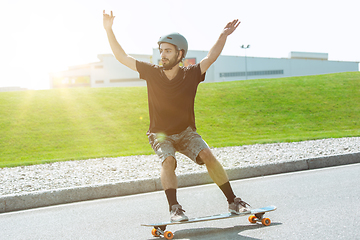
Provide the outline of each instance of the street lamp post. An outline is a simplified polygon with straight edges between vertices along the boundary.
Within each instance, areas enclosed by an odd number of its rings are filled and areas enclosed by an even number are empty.
[[[241,48],[243,48],[245,51],[245,71],[246,81],[247,79],[247,62],[246,49],[247,49],[251,46],[250,45],[244,46],[246,45],[242,45]]]

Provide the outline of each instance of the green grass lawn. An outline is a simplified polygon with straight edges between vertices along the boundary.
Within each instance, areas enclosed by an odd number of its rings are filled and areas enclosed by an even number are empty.
[[[147,93],[145,87],[131,87],[127,88],[91,88],[59,89],[36,91],[8,92],[0,93],[0,167],[14,166],[66,160],[145,154],[153,154],[146,135],[149,122],[147,104]],[[260,143],[295,141],[314,139],[360,136],[360,72],[351,72],[313,76],[214,83],[202,83],[199,87],[195,105],[198,131],[211,147],[218,147]]]

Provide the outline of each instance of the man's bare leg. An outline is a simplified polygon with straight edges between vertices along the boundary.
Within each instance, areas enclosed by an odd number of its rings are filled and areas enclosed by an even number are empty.
[[[233,203],[236,197],[229,182],[228,176],[226,172],[221,164],[212,153],[210,149],[203,149],[199,154],[199,156],[206,166],[209,174],[213,181],[217,184],[224,194],[229,204]]]
[[[161,175],[161,182],[164,190],[171,189],[177,189],[178,185],[177,178],[175,174],[176,165],[176,161],[174,157],[170,156],[171,157],[167,157],[162,164]]]
[[[161,172],[161,180],[163,188],[165,191],[166,196],[169,204],[170,218],[171,221],[174,222],[184,221],[188,220],[188,217],[183,213],[185,212],[182,208],[182,206],[178,203],[177,198],[177,189],[178,185],[177,178],[175,173],[176,165],[176,161],[174,157],[170,156],[163,161]]]
[[[215,157],[212,153],[210,149],[203,149],[199,154],[199,156],[206,166],[209,174],[213,181],[217,184],[224,194],[229,204],[229,212],[238,214],[243,213],[250,212],[250,208],[247,208],[247,203],[243,201],[235,195],[229,182],[229,180],[226,172],[219,161]]]
[[[199,154],[200,157],[206,166],[209,174],[213,181],[219,186],[221,186],[229,181],[228,177],[226,172],[221,164],[212,153],[210,149],[203,149]]]

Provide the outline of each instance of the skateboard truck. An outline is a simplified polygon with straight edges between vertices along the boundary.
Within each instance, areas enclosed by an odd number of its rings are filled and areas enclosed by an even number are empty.
[[[263,215],[266,213],[258,213],[254,215],[250,215],[248,219],[250,223],[255,223],[260,222],[265,226],[269,226],[271,224],[271,220],[268,218],[263,218]]]
[[[152,235],[156,237],[160,237],[162,235],[167,239],[172,239],[173,237],[173,233],[170,231],[165,231],[166,227],[166,225],[164,225],[162,226],[154,227],[152,230]]]

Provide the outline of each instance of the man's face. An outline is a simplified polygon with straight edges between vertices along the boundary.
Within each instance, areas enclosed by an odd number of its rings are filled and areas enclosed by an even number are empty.
[[[175,48],[175,46],[171,44],[167,43],[161,43],[159,48],[161,59],[162,62],[164,67],[170,66],[177,62],[179,59],[179,55]]]

